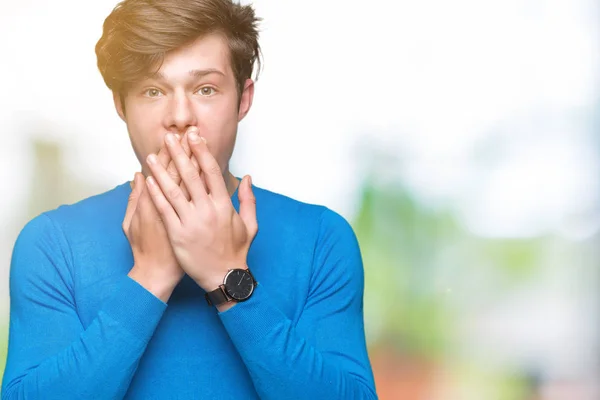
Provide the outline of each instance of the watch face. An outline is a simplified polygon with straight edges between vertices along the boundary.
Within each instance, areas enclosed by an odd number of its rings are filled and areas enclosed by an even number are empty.
[[[234,269],[227,274],[225,281],[225,289],[230,297],[237,301],[243,301],[248,299],[254,291],[254,281],[251,275],[247,270],[239,269]]]

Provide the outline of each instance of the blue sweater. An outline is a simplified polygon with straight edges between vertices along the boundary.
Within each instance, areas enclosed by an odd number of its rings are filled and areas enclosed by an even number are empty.
[[[376,399],[374,382],[366,348],[363,318],[363,269],[360,251],[352,228],[340,215],[323,206],[310,205],[253,186],[257,202],[258,233],[248,253],[248,265],[259,283],[252,297],[222,313],[206,304],[203,291],[186,275],[177,287],[166,305],[127,275],[133,264],[131,248],[121,228],[130,190],[129,184],[125,183],[105,193],[39,215],[24,227],[15,244],[11,262],[10,283],[11,300],[8,356],[2,388],[2,399],[279,399]],[[238,211],[239,203],[235,192],[231,200]]]

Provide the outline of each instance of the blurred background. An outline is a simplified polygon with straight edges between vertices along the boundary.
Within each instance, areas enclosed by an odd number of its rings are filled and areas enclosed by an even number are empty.
[[[238,176],[252,173],[254,184],[307,202],[323,204],[345,216],[355,228],[363,253],[366,282],[364,305],[369,350],[380,399],[482,400],[600,399],[600,144],[599,3],[595,0],[316,1],[295,2],[258,0],[253,3],[263,20],[261,41],[265,65],[257,85],[253,110],[242,123],[231,171]],[[114,111],[111,96],[97,71],[94,46],[101,34],[102,22],[116,4],[115,0],[2,1],[0,20],[1,77],[0,118],[3,142],[0,148],[0,219],[0,376],[6,355],[9,263],[14,240],[25,223],[40,212],[108,190],[130,179],[139,167],[130,146],[125,127]]]

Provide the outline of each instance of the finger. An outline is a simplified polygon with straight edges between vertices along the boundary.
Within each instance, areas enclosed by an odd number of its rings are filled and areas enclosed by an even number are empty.
[[[173,180],[176,184],[180,184],[181,180],[179,173],[177,169],[169,151],[165,144],[162,148],[163,150],[164,148],[167,153],[169,153],[169,157],[170,161],[168,165],[169,166],[166,166],[167,171]],[[184,135],[182,140],[185,140],[185,133]],[[178,138],[180,136],[178,134],[177,136]]]
[[[169,151],[181,178],[187,189],[190,195],[191,200],[195,203],[206,202],[208,196],[201,181],[199,173],[197,169],[195,169],[190,159],[179,142],[174,139],[173,136],[167,135],[166,140]]]
[[[239,209],[239,214],[245,225],[251,241],[257,233],[258,227],[256,213],[256,200],[252,188],[251,177],[249,176],[244,177],[238,189]]]
[[[185,197],[179,185],[174,182],[166,170],[158,161],[156,155],[150,154],[147,159],[148,165],[152,173],[154,180],[165,197],[177,213],[182,220],[190,209],[191,205]]]
[[[194,170],[198,171],[198,172],[200,176],[200,182],[204,191],[204,192],[209,194],[210,192],[205,181],[204,174],[200,167],[199,166],[198,162],[195,157],[194,157],[191,149],[190,149],[187,137],[186,136],[185,141],[186,142],[182,141],[182,143],[186,143],[185,144],[184,148],[187,148],[186,154],[187,154],[191,161],[194,168]]]
[[[146,179],[148,178],[143,178],[141,181],[141,185],[143,189],[140,194],[137,209],[139,211],[140,215],[144,215],[144,218],[149,218],[154,221],[158,221],[163,223],[162,217],[156,208],[152,200],[150,192],[147,186]]]
[[[169,175],[173,180],[175,183],[179,185],[183,193],[185,198],[189,201],[190,200],[190,196],[186,186],[182,181],[175,165],[174,161],[171,158],[169,164],[167,167],[167,171]],[[186,140],[185,138],[181,140]]]
[[[158,152],[157,156],[161,165],[166,168],[173,181],[179,184],[181,180],[178,172],[174,165],[167,147],[163,145]],[[182,190],[186,199],[189,200],[189,195],[186,188],[182,186]],[[179,139],[182,137],[178,134],[174,135]]]
[[[157,182],[153,176],[149,176],[146,180],[146,186],[150,197],[168,232],[172,232],[181,226],[181,222],[176,212],[171,204],[164,195],[161,189],[158,185]]]
[[[184,135],[181,141],[180,142],[181,145],[183,150],[188,157],[188,159],[191,155],[191,150],[188,143],[187,136],[188,136],[190,132],[198,132],[198,129],[195,127],[191,127]]]
[[[143,188],[140,177],[140,173],[135,172],[133,182],[131,183],[132,189],[130,195],[128,199],[128,203],[122,225],[123,230],[127,237],[133,215],[134,215],[137,208],[138,203],[141,191]]]
[[[184,151],[188,158],[192,157],[191,156],[191,150],[189,147],[187,137],[188,133],[192,131],[198,132],[198,128],[192,127],[181,137],[179,134],[175,135],[180,143]],[[167,167],[166,167],[169,174],[178,185],[181,181],[179,173],[172,159],[171,158]],[[198,163],[192,160],[195,168],[198,169]],[[160,149],[167,149],[164,146]]]
[[[167,168],[169,174],[177,184],[179,184],[182,191],[187,200],[190,200],[190,195],[185,184],[182,182],[176,167],[172,159],[171,160]],[[190,158],[191,152],[188,143],[187,136],[188,132],[193,131],[198,131],[198,128],[194,127],[190,127],[180,140],[181,145],[188,158]],[[195,169],[198,170],[198,165],[195,159],[191,159]],[[205,184],[202,182],[203,186]]]
[[[190,159],[195,170],[200,172],[200,169],[197,161],[194,156],[193,158],[192,156],[192,152],[189,145],[188,138],[189,133],[194,132],[198,135],[198,128],[194,127],[191,127],[184,136],[180,142],[184,151],[189,159]],[[206,191],[206,186],[203,180],[202,179],[202,183]],[[175,167],[174,163],[173,166]]]
[[[188,137],[192,151],[203,173],[203,178],[209,193],[210,193],[213,200],[221,199],[219,200],[231,200],[223,178],[221,170],[215,158],[213,157],[208,148],[205,139],[191,132]]]
[[[169,152],[163,144],[159,150],[157,156],[160,163],[163,167],[167,168],[171,161],[171,157]]]
[[[172,170],[177,171],[177,175],[179,179],[179,181],[174,182],[179,183],[180,187],[182,190],[187,200],[191,200],[191,197],[184,182],[180,179],[176,166],[173,160],[172,160],[169,166]],[[182,139],[180,142],[181,145],[188,158],[189,159],[191,151],[187,145],[187,134],[188,133],[184,134]]]

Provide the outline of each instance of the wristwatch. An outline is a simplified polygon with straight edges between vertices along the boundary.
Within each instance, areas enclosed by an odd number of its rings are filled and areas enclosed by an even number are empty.
[[[210,305],[218,306],[231,301],[238,302],[242,302],[248,300],[253,293],[257,283],[249,269],[230,269],[224,278],[223,283],[216,289],[205,294],[206,301]]]

